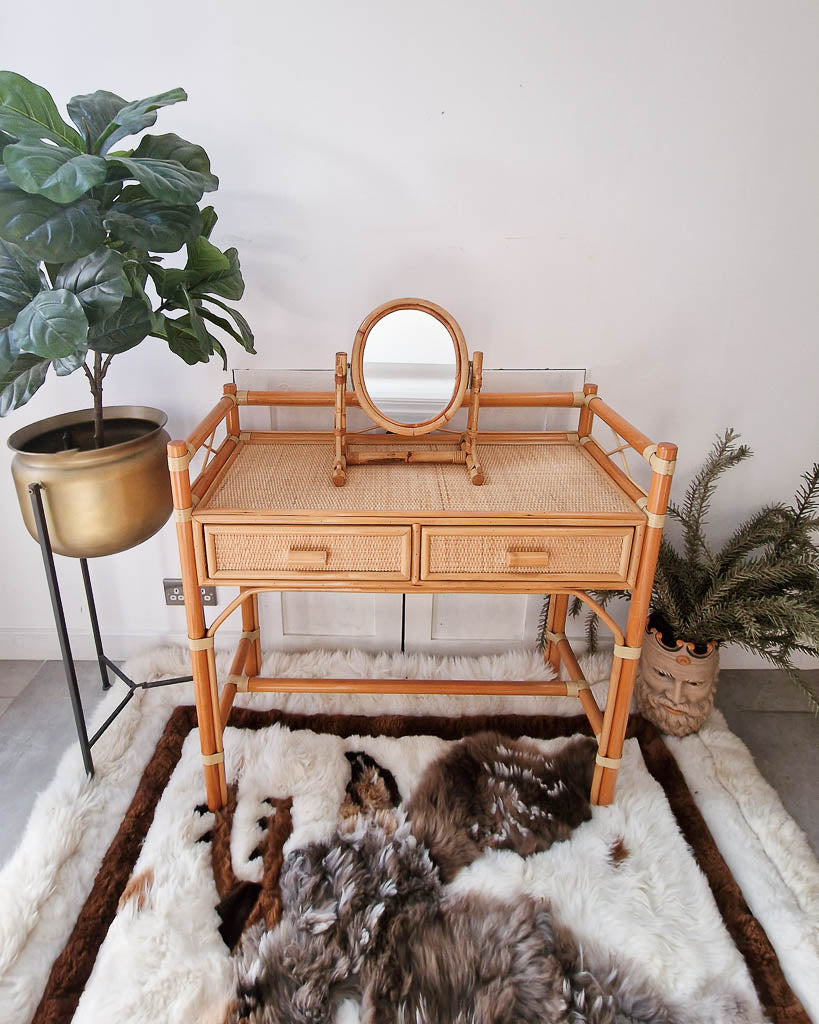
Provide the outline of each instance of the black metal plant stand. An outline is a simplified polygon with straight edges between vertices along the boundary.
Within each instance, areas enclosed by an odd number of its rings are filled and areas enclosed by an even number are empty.
[[[78,735],[84,765],[89,778],[95,774],[91,752],[91,748],[130,701],[137,689],[145,689],[192,681],[192,675],[154,681],[133,682],[104,652],[88,566],[87,559],[79,558],[103,689],[111,688],[109,670],[122,680],[128,688],[127,694],[89,740],[65,618],[54,560],[44,510],[40,483],[28,485],[61,651],[62,658]]]

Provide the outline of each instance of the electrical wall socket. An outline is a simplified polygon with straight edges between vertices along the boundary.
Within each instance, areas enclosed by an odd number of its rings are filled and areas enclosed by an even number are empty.
[[[166,606],[179,606],[184,605],[184,595],[181,579],[163,579]],[[216,588],[213,586],[202,586],[200,589],[202,596],[203,605],[210,606],[215,606],[217,602]]]

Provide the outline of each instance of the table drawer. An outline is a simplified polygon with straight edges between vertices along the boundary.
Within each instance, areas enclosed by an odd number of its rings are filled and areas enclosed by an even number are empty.
[[[354,579],[359,578],[410,579],[411,531],[409,526],[312,527],[302,528],[287,526],[238,526],[206,524],[204,530],[208,577],[215,579],[239,578],[254,579]]]
[[[633,527],[609,527],[591,528],[569,527],[423,527],[421,537],[421,580],[493,579],[574,580],[626,583],[633,540]]]

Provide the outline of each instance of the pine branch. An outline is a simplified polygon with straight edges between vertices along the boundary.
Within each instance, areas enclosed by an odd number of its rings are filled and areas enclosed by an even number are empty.
[[[782,536],[783,528],[787,529],[789,521],[787,508],[782,504],[764,506],[744,523],[740,524],[718,554],[715,561],[713,572],[715,576],[721,575],[733,567],[742,559],[765,545],[777,542]]]
[[[670,542],[662,538],[655,575],[652,603],[653,610],[659,612],[677,636],[684,635],[685,625],[693,615],[699,601],[699,593],[689,567]]]
[[[736,609],[750,606],[753,601],[766,597],[786,595],[790,592],[804,591],[813,581],[814,572],[809,564],[803,565],[797,560],[783,562],[770,555],[755,559],[748,559],[712,580],[711,584],[702,596],[701,601],[687,624],[692,633],[697,634],[711,630],[708,620],[718,615],[728,607]]]
[[[778,666],[785,672],[794,684],[802,693],[805,697],[813,715],[819,718],[819,702],[813,692],[809,687],[797,669],[789,663],[783,663]]]
[[[691,638],[703,643],[709,640],[741,642],[766,655],[773,651],[785,656],[800,649],[815,647],[819,638],[819,607],[814,603],[798,595],[784,594],[769,596],[742,604],[734,602],[719,610],[701,624],[697,624],[697,634]],[[810,641],[810,646],[800,644],[803,639]]]
[[[546,636],[548,615],[551,595],[546,594],[544,598],[539,617],[537,631],[537,646],[540,651],[545,651],[547,643]]]
[[[698,564],[701,554],[709,555],[704,531],[711,502],[720,476],[728,469],[750,457],[752,453],[748,446],[734,444],[739,436],[732,428],[728,428],[722,437],[717,438],[703,466],[690,483],[681,509],[674,505],[671,514],[680,521],[683,528],[684,551],[686,560],[692,567]]]
[[[790,514],[790,529],[786,530],[775,545],[776,554],[782,555],[803,543],[808,543],[816,552],[816,546],[812,543],[811,533],[817,529],[817,521],[815,515],[819,506],[819,463],[814,463],[811,469],[802,476],[803,483],[797,492],[793,506],[788,510]]]
[[[797,521],[801,522],[807,519],[815,519],[815,515],[819,510],[819,462],[813,464],[812,468],[802,476],[803,484],[797,492],[794,505]]]

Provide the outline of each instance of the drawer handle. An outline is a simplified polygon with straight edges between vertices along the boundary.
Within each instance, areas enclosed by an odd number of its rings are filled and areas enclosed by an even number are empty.
[[[326,565],[328,560],[329,552],[326,550],[298,550],[289,548],[287,558],[287,566],[295,568],[308,568]]]
[[[549,561],[549,551],[528,552],[516,551],[506,551],[506,564],[511,568],[544,568],[548,567]]]

